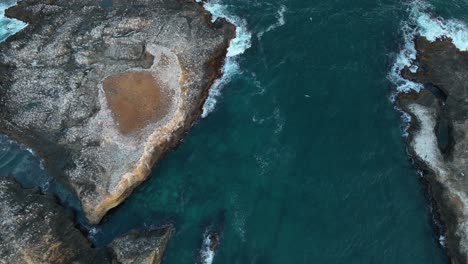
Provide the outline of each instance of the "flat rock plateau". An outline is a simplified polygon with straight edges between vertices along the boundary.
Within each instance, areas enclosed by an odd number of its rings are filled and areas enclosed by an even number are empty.
[[[410,154],[429,182],[429,186],[441,219],[444,224],[445,239],[441,239],[446,245],[453,264],[459,264],[468,263],[468,140],[467,136],[468,128],[468,52],[461,51],[447,38],[441,39],[431,42],[422,36],[418,36],[414,39],[417,52],[417,57],[414,63],[417,67],[417,71],[412,72],[408,66],[401,72],[404,78],[423,84],[424,88],[419,92],[415,92],[400,94],[397,100],[397,105],[412,116],[412,122],[409,129],[408,146]]]
[[[0,132],[33,149],[43,161],[48,172],[72,191],[79,198],[84,213],[91,224],[98,224],[107,212],[121,203],[139,185],[147,178],[157,160],[180,141],[182,137],[200,116],[211,85],[222,74],[221,70],[230,42],[235,36],[235,26],[222,19],[212,22],[210,14],[198,3],[188,0],[105,0],[23,0],[5,11],[6,15],[28,23],[27,27],[0,44]],[[173,227],[162,227],[156,230],[134,231],[114,240],[107,248],[94,249],[73,223],[72,215],[50,198],[31,190],[24,190],[12,180],[0,178],[0,263],[159,263]]]
[[[156,161],[169,149],[177,144],[183,135],[199,117],[210,86],[221,75],[221,68],[231,39],[235,37],[235,27],[221,18],[212,24],[210,14],[194,1],[184,0],[117,0],[107,1],[85,0],[24,0],[6,11],[6,15],[27,22],[29,26],[0,44],[0,131],[33,149],[44,161],[48,171],[75,192],[90,223],[97,224],[108,211],[118,205],[139,185],[146,179]]]

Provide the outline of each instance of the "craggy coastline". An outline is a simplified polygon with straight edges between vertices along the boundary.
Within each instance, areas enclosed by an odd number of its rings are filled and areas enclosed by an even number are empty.
[[[230,41],[235,37],[235,27],[220,18],[213,25],[210,21],[211,16],[201,5],[191,1],[159,1],[153,12],[162,12],[164,19],[159,23],[175,23],[174,28],[168,27],[151,28],[148,23],[156,14],[141,14],[138,8],[144,8],[147,3],[143,1],[132,10],[124,9],[124,4],[114,0],[114,9],[97,6],[95,1],[75,3],[57,1],[54,5],[44,5],[39,1],[23,1],[6,11],[7,16],[18,18],[28,23],[28,27],[1,44],[2,56],[2,69],[6,72],[2,76],[2,93],[2,97],[12,101],[2,100],[1,132],[34,149],[45,162],[47,169],[70,185],[80,199],[84,210],[91,223],[98,223],[108,210],[118,205],[148,176],[154,163],[169,149],[175,146],[184,134],[201,115],[203,104],[214,81],[222,75],[221,69]],[[149,66],[164,78],[179,68],[180,74],[168,78],[165,83],[172,83],[172,89],[183,91],[173,101],[172,111],[161,121],[149,125],[127,137],[121,137],[112,126],[116,126],[102,99],[99,89],[95,89],[92,96],[83,95],[84,89],[78,93],[60,94],[60,89],[66,89],[67,84],[58,83],[63,74],[78,84],[72,90],[88,85],[98,87],[104,77],[134,69],[145,69]],[[66,49],[70,42],[82,40],[71,39],[65,34],[55,36],[59,41],[50,45],[46,59],[39,54],[30,58],[25,56],[27,46],[50,44],[40,42],[34,34],[45,29],[49,35],[51,28],[45,28],[48,23],[56,23],[74,20],[55,13],[73,5],[76,11],[81,5],[83,14],[73,13],[79,21],[85,16],[86,22],[68,25],[72,29],[97,23],[94,29],[90,27],[84,34],[92,33],[91,38],[98,42],[100,38],[111,38],[100,51],[101,43],[77,54],[73,51],[80,48],[79,43],[72,43],[72,48]],[[26,100],[24,95],[18,96],[12,87],[40,66],[50,67],[59,74],[52,77],[52,83],[41,82],[38,86],[58,85],[54,92],[44,88],[44,93],[59,92],[49,97],[27,99],[47,106],[43,109],[11,109],[21,101]],[[75,114],[68,112],[39,117],[43,123],[25,118],[40,112],[50,111],[49,104],[61,103],[60,97],[81,96],[88,104],[80,109],[73,109],[73,103],[64,106],[82,115],[73,120]],[[142,41],[143,36],[127,37],[121,34],[134,34],[141,27],[146,27],[151,32],[163,35],[169,39],[157,40],[154,47],[150,41]],[[96,36],[96,30],[101,30],[98,20],[87,12],[98,12],[99,20],[109,11],[108,17],[102,23],[116,23],[103,30],[111,31]],[[192,40],[186,41],[171,35],[171,30],[185,31],[189,34],[200,33]],[[174,22],[179,14],[194,16],[189,26]],[[84,68],[85,83],[73,77],[75,68]],[[128,22],[114,21],[114,16],[122,20],[120,12],[128,12]],[[9,78],[28,64],[32,66],[19,76]],[[145,65],[147,58],[138,57],[143,50],[145,57],[153,57],[153,64]],[[165,58],[169,58],[169,71],[164,72]],[[107,57],[97,67],[96,56]],[[53,68],[62,66],[71,68],[70,72]],[[168,49],[159,43],[176,43]],[[104,156],[108,156],[109,160],[91,161]],[[90,77],[94,67],[101,71]],[[32,84],[23,81],[22,86],[29,85],[33,94]],[[181,54],[173,53],[177,49],[185,49]],[[117,61],[125,66],[110,66]],[[202,40],[206,42],[204,47],[197,42]],[[130,149],[121,146],[125,144],[132,145]],[[29,89],[21,88],[26,95]],[[67,24],[60,29],[66,30]],[[110,34],[118,34],[115,38]],[[51,119],[52,124],[46,124]],[[88,174],[97,174],[92,177]]]
[[[408,154],[421,174],[430,194],[435,221],[438,226],[440,244],[445,248],[452,263],[460,264],[468,262],[468,179],[464,176],[468,174],[468,140],[466,136],[468,131],[468,95],[465,87],[468,81],[468,28],[461,20],[445,19],[437,15],[429,3],[419,0],[408,3],[409,19],[402,24],[403,46],[399,52],[388,76],[396,88],[396,92],[391,97],[399,111],[403,112],[403,121],[408,124],[405,132]]]
[[[428,182],[430,193],[433,197],[437,212],[443,224],[442,236],[439,242],[447,248],[452,263],[468,263],[468,200],[466,199],[468,191],[468,182],[465,176],[468,171],[468,156],[466,149],[468,142],[466,135],[468,131],[468,106],[465,86],[468,81],[468,52],[461,51],[453,44],[451,39],[443,37],[431,42],[424,37],[418,35],[414,39],[417,54],[413,64],[417,69],[413,70],[407,65],[400,74],[405,78],[422,85],[422,90],[398,94],[396,101],[397,107],[410,115],[411,119],[407,140],[408,151],[416,166],[423,174]]]
[[[98,264],[112,263],[116,264],[145,263],[160,263],[164,251],[172,231],[171,226],[155,230],[133,231],[114,240],[107,248],[93,248],[82,233],[74,226],[72,214],[56,202],[54,198],[39,193],[37,189],[23,189],[13,178],[0,177],[0,212],[2,216],[0,223],[0,235],[2,239],[0,243],[0,263],[74,263],[87,264],[94,263]],[[40,218],[41,222],[37,223]]]
[[[101,1],[57,1],[45,3],[39,0],[24,0],[6,10],[5,15],[28,23],[27,27],[0,44],[0,132],[29,147],[43,160],[46,170],[76,194],[90,223],[97,224],[108,211],[117,206],[148,177],[154,164],[169,150],[177,145],[184,135],[201,116],[210,88],[223,73],[222,69],[231,40],[236,37],[236,27],[222,18],[212,22],[211,14],[195,1],[175,0],[151,2],[136,0],[130,9],[126,1],[112,0],[110,5],[101,5]],[[129,234],[112,242],[112,255],[106,259],[114,263],[159,263],[172,229],[165,227],[159,230]],[[57,236],[58,243],[73,247],[67,240],[67,236],[52,223],[49,227]],[[139,76],[145,76],[141,92],[135,91]],[[37,210],[47,214],[47,205]],[[32,251],[30,257],[41,257]],[[149,255],[139,253],[147,249]],[[2,252],[2,259],[10,254]],[[118,111],[122,106],[129,111]],[[30,233],[38,231],[31,227]],[[120,81],[111,83],[112,78]],[[121,116],[130,112],[131,116]]]

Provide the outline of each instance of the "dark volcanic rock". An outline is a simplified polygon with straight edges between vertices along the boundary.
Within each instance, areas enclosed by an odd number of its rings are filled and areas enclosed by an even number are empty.
[[[159,263],[170,235],[172,228],[168,227],[164,229],[153,231],[132,232],[128,235],[114,240],[109,248],[91,248],[90,244],[80,231],[73,224],[72,215],[59,205],[53,198],[39,194],[37,190],[24,190],[13,179],[0,177],[0,263],[11,264],[29,264],[33,263],[56,264],[72,263],[81,264],[131,263],[152,264]]]
[[[28,27],[0,44],[0,131],[7,134],[34,149],[45,161],[46,167],[52,174],[68,184],[77,194],[90,223],[98,223],[107,211],[121,203],[149,174],[153,165],[165,152],[176,144],[199,116],[210,86],[220,73],[220,69],[230,41],[235,35],[235,27],[224,20],[211,23],[209,14],[200,5],[188,0],[114,0],[105,2],[94,0],[21,0],[18,5],[7,10],[6,15],[28,22]],[[149,76],[153,77],[159,92],[150,93],[142,88],[142,82],[134,76]],[[117,76],[132,76],[118,87],[103,88],[104,79],[115,80]],[[165,101],[158,104],[144,97],[148,94]],[[151,109],[161,109],[158,115],[151,115]],[[153,83],[152,77],[144,83]]]
[[[418,67],[417,72],[413,73],[406,67],[401,74],[406,78],[424,84],[424,89],[419,93],[401,94],[396,103],[404,110],[412,115],[414,121],[410,129],[408,143],[410,152],[415,159],[417,164],[425,173],[428,179],[443,221],[446,226],[446,244],[453,263],[468,263],[468,140],[466,136],[468,129],[468,52],[462,52],[453,45],[450,39],[441,39],[431,42],[423,37],[416,37],[417,58],[415,63]]]

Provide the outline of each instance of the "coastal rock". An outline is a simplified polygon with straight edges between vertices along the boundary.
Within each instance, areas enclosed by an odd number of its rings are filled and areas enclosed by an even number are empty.
[[[199,117],[210,86],[221,74],[220,70],[231,39],[235,36],[235,27],[223,19],[214,23],[210,22],[210,14],[194,1],[182,0],[133,0],[129,2],[121,0],[104,1],[88,0],[24,0],[6,11],[6,15],[27,22],[28,27],[0,44],[0,132],[4,133],[35,150],[45,162],[46,167],[51,173],[75,191],[90,222],[98,223],[109,210],[119,204],[140,184],[146,179],[156,161],[169,149],[179,142],[182,136]]]
[[[415,40],[417,52],[417,57],[414,63],[419,70],[413,72],[407,67],[401,72],[405,78],[424,84],[424,89],[420,93],[414,92],[400,95],[397,100],[398,106],[413,117],[408,139],[409,150],[419,168],[423,171],[427,178],[438,209],[446,229],[445,242],[453,263],[468,263],[468,140],[466,136],[468,131],[468,92],[466,88],[468,83],[468,52],[459,51],[452,43],[450,39],[441,39],[431,42],[419,35]]]
[[[161,263],[162,257],[171,234],[173,228],[169,227],[168,228],[156,230],[149,232],[141,232],[133,231],[122,237],[115,239],[110,245],[116,259],[123,264],[156,264]]]
[[[218,248],[220,241],[220,237],[217,231],[208,229],[204,232],[202,244],[199,253],[199,263],[204,264],[212,263],[215,256],[216,251]]]
[[[172,230],[171,227],[153,231],[133,231],[129,234],[113,241],[109,248],[92,248],[90,243],[74,225],[71,212],[58,205],[54,198],[39,194],[37,190],[32,189],[28,190],[22,189],[19,184],[10,178],[0,177],[0,263],[11,264],[9,263],[22,264],[38,263],[51,264],[74,263],[93,264],[120,263],[124,264],[131,263],[153,264],[160,263],[161,258]]]

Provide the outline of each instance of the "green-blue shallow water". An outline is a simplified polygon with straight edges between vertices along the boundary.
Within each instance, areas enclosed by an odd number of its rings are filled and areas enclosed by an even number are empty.
[[[211,228],[220,232],[221,238],[213,263],[389,263],[427,264],[448,262],[444,252],[439,244],[424,186],[406,154],[400,116],[389,99],[393,88],[386,76],[402,44],[401,23],[408,18],[407,3],[399,0],[312,1],[296,0],[222,0],[227,12],[243,19],[252,35],[252,47],[236,58],[240,69],[223,87],[222,94],[213,112],[196,124],[180,145],[157,164],[151,178],[118,208],[112,211],[99,226],[92,228],[91,237],[98,246],[108,243],[112,238],[133,228],[153,227],[173,223],[175,229],[164,258],[163,264],[192,263],[200,261],[199,254],[205,230]],[[32,175],[44,174],[36,162],[26,162],[17,155],[30,159],[31,154],[16,147],[4,138],[0,138],[0,174],[11,174],[27,178],[23,171],[30,171]],[[460,0],[445,4],[441,1],[433,2],[443,15],[464,19],[462,10],[468,7],[466,1]]]

